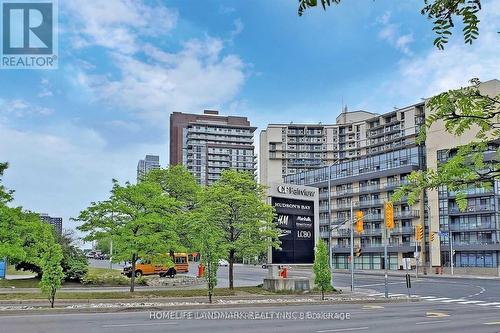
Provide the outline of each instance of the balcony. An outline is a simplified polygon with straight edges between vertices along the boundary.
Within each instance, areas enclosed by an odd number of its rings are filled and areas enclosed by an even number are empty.
[[[359,203],[359,207],[379,206],[382,205],[383,205],[383,201],[380,199],[372,199],[374,200],[370,200],[360,201]]]
[[[328,239],[329,237],[329,232],[327,231],[320,231],[320,238],[324,238]]]
[[[346,189],[338,190],[335,192],[334,192],[333,196],[337,196],[352,195],[353,193],[357,193],[351,188],[350,189]]]
[[[477,206],[471,206],[467,207],[464,211],[460,211],[458,207],[450,207],[448,211],[449,215],[459,215],[471,213],[480,213],[491,212],[495,212],[495,206],[493,205],[481,205]]]
[[[408,184],[408,181],[395,181],[393,182],[389,182],[385,184],[385,189],[389,189],[398,188],[400,187]]]
[[[456,225],[452,223],[450,225],[450,230],[454,232],[467,232],[472,231],[491,230],[495,230],[500,229],[500,226],[497,228],[494,222],[489,223],[472,225]]]
[[[359,193],[368,192],[376,191],[380,191],[380,184],[372,184],[374,185],[360,186],[359,189]]]
[[[379,221],[384,219],[385,218],[381,215],[383,214],[369,214],[369,213],[365,215],[364,218],[365,221]]]
[[[391,234],[397,235],[400,234],[413,234],[414,232],[414,227],[398,227],[400,228],[395,228],[391,230]]]
[[[419,218],[420,216],[419,211],[417,210],[411,210],[413,211],[408,211],[396,212],[394,218],[398,220],[404,219],[408,219]]]
[[[364,229],[363,233],[360,235],[365,236],[381,236],[382,234],[382,229],[378,228],[373,228],[375,229]]]

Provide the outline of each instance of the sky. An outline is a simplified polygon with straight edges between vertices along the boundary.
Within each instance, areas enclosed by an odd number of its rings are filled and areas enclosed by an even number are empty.
[[[0,160],[11,164],[3,179],[7,187],[15,190],[15,204],[30,210],[64,218],[64,228],[74,228],[76,223],[68,221],[92,202],[106,199],[114,179],[135,181],[137,162],[147,154],[159,154],[162,167],[168,165],[169,115],[173,112],[199,113],[206,109],[217,109],[226,115],[242,115],[248,117],[259,133],[269,123],[310,122],[334,123],[344,103],[350,109],[382,113],[412,104],[442,91],[466,85],[469,79],[477,77],[484,81],[500,77],[500,0],[485,0],[480,19],[480,39],[471,46],[464,45],[459,24],[444,52],[433,47],[432,23],[419,14],[424,0],[345,1],[324,11],[320,8],[309,10],[300,18],[297,14],[297,0],[188,1],[132,0],[59,0],[59,67],[55,70],[0,70]]]

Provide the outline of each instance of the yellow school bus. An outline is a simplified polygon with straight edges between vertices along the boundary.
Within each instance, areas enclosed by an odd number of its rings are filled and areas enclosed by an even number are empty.
[[[135,276],[138,277],[145,275],[160,275],[160,277],[168,276],[173,278],[178,272],[185,273],[189,271],[188,257],[187,253],[174,253],[174,257],[173,259],[175,266],[170,268],[164,265],[160,264],[154,264],[150,262],[144,261],[138,261],[136,265]],[[132,273],[132,265],[126,265],[123,269],[122,274],[131,277]]]

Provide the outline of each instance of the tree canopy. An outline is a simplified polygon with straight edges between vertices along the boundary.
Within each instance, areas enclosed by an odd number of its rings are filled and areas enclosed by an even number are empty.
[[[142,181],[135,185],[127,183],[123,186],[114,180],[110,198],[104,201],[93,203],[74,220],[84,223],[77,229],[88,233],[84,240],[95,240],[105,238],[111,239],[116,250],[113,256],[113,261],[130,261],[132,266],[131,291],[134,291],[135,265],[139,258],[165,264],[172,265],[172,260],[167,254],[179,247],[179,237],[177,233],[176,216],[182,206],[180,202],[174,198],[166,195],[158,184],[146,181]]]
[[[258,255],[267,250],[269,246],[279,247],[278,232],[273,221],[274,209],[266,203],[266,191],[264,187],[256,182],[252,174],[233,170],[226,170],[222,174],[220,179],[210,187],[206,189],[203,205],[206,219],[215,221],[216,225],[222,230],[228,251],[227,256],[229,263],[229,286],[233,289],[233,265],[237,255],[244,257]]]
[[[463,25],[464,43],[471,44],[479,36],[479,25],[480,21],[478,17],[478,12],[482,9],[481,0],[423,0],[424,6],[421,10],[421,14],[433,22],[433,30],[436,35],[434,42],[435,46],[442,50],[452,34],[452,30],[455,26],[457,20],[461,20]],[[325,11],[328,7],[335,4],[340,4],[343,0],[299,0],[298,15],[301,17],[308,8],[317,7],[319,2]]]

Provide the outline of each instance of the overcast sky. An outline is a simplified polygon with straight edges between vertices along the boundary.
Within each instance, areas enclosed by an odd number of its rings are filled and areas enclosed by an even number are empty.
[[[31,210],[64,217],[64,228],[75,226],[67,220],[93,201],[105,199],[111,187],[111,178],[135,181],[137,161],[147,154],[160,154],[162,167],[168,163],[168,118],[172,111],[200,113],[203,109],[220,109],[223,114],[244,115],[260,130],[271,122],[313,122],[332,123],[340,111],[343,100],[350,110],[361,109],[380,113],[411,104],[440,91],[465,85],[472,76],[487,80],[500,77],[500,0],[484,1],[479,41],[470,46],[464,46],[459,26],[445,52],[437,51],[432,44],[434,37],[431,23],[419,14],[424,0],[369,0],[347,1],[324,12],[319,8],[308,11],[299,19],[296,0],[200,1],[73,0],[59,2],[59,70],[0,70],[0,161],[8,161],[11,165],[4,178],[5,185],[16,190],[15,203]]]

